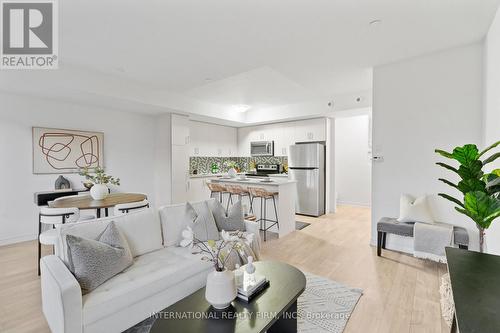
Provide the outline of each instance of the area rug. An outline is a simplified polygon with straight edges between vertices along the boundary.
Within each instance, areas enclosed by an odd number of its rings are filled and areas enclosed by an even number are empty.
[[[356,305],[362,294],[362,290],[346,286],[329,279],[304,272],[307,281],[305,290],[298,300],[297,304],[298,312],[297,316],[298,328],[298,332],[303,333],[342,333]],[[149,318],[127,330],[123,333],[148,333],[154,322],[154,318]]]
[[[302,222],[298,221],[294,222],[296,223],[296,230],[301,230],[310,225],[310,223]]]
[[[298,331],[302,333],[342,333],[356,305],[362,294],[362,290],[357,288],[352,288],[329,279],[304,272],[307,280],[306,289],[302,295],[298,298]]]

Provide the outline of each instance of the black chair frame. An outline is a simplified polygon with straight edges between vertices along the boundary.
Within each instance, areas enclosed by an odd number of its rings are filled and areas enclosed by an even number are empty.
[[[61,217],[62,219],[62,224],[65,224],[66,220],[72,215],[74,215],[73,211],[72,213],[60,214],[47,214],[39,213],[38,238],[38,276],[40,276],[40,268],[41,250],[41,246],[40,239],[42,223],[42,217]],[[52,224],[52,227],[55,228],[55,224]]]

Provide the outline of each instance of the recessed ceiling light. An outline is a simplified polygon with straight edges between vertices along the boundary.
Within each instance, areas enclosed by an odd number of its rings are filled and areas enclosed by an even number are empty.
[[[374,27],[379,26],[382,22],[382,20],[378,19],[376,19],[369,22],[370,27],[371,26]]]
[[[241,104],[239,105],[234,105],[233,108],[236,112],[238,112],[242,113],[247,111],[252,107],[249,105]]]

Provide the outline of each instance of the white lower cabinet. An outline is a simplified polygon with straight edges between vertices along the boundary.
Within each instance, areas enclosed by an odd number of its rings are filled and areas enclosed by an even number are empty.
[[[206,177],[197,177],[189,179],[189,183],[187,199],[189,201],[197,201],[206,200],[210,198],[210,191],[207,186],[206,183],[217,177],[208,176]]]

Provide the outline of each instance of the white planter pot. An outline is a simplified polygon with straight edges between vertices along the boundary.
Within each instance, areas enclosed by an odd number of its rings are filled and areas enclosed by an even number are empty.
[[[207,280],[205,298],[215,309],[224,309],[230,306],[232,301],[236,298],[237,294],[237,289],[235,281],[234,274],[232,271],[225,270],[221,272],[215,271],[208,274]]]
[[[232,178],[235,178],[237,176],[237,172],[236,169],[232,168],[228,170],[228,176]]]
[[[102,184],[94,184],[90,190],[90,194],[94,200],[103,200],[108,194],[108,188],[106,185]]]

